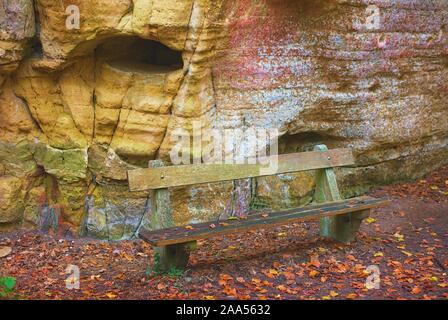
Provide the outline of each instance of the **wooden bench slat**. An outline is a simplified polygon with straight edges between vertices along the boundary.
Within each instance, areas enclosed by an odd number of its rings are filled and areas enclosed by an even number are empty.
[[[205,239],[219,235],[236,233],[243,230],[247,230],[256,229],[264,226],[273,225],[285,224],[289,222],[300,222],[327,216],[332,216],[366,210],[388,204],[389,200],[373,198],[366,196],[355,198],[323,204],[314,205],[277,212],[268,213],[268,217],[263,214],[257,214],[249,215],[247,219],[233,220],[195,224],[190,225],[194,229],[188,229],[184,227],[178,227],[165,229],[154,231],[141,231],[139,235],[142,239],[150,243],[155,246],[163,246],[188,242],[200,239]],[[215,224],[215,228],[210,227],[211,224]]]
[[[207,183],[234,180],[280,174],[335,167],[354,165],[355,161],[351,149],[332,149],[334,150],[306,152],[280,155],[278,157],[278,170],[274,172],[266,169],[267,165],[255,164],[212,164],[190,165],[172,166],[157,168],[145,168],[128,171],[128,178],[130,191],[140,191]]]

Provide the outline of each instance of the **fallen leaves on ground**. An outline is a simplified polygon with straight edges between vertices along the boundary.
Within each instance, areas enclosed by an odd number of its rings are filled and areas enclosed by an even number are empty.
[[[448,215],[448,167],[439,170],[416,182],[385,187],[372,191],[372,196],[388,196],[392,201],[389,206],[375,210],[362,226],[356,241],[351,244],[340,244],[320,238],[318,221],[290,224],[200,241],[197,250],[192,252],[188,270],[182,275],[154,275],[146,270],[153,262],[152,246],[142,241],[107,242],[88,239],[62,239],[38,232],[20,231],[0,237],[0,277],[16,277],[16,293],[22,299],[201,299],[209,300],[222,299],[328,299],[448,299],[448,280],[446,270],[448,266]],[[70,275],[65,272],[68,265],[76,265],[80,271],[80,290],[70,290],[66,288],[66,281]],[[367,289],[375,287],[377,278],[379,289]],[[219,222],[220,227],[229,223]],[[218,225],[210,224],[212,229]]]

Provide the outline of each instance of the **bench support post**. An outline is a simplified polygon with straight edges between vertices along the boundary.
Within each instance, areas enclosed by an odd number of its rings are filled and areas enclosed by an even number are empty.
[[[353,241],[363,219],[369,216],[369,210],[359,212],[351,213],[330,217],[324,217],[320,219],[320,234],[324,237],[333,239],[340,242],[347,243]],[[320,203],[342,200],[338,186],[334,169],[332,167],[327,169],[321,169],[316,171],[316,179],[315,202]],[[326,151],[329,149],[324,145],[319,145],[314,148],[315,151]]]
[[[190,254],[190,251],[194,249],[196,245],[196,241],[186,243],[176,244],[159,247],[154,247],[154,260],[156,272],[168,272],[174,269],[179,270],[184,270],[188,263]],[[156,230],[174,227],[173,212],[171,205],[169,190],[164,188],[151,191],[151,218],[150,222],[151,230]],[[159,160],[150,161],[149,166],[154,168],[163,166],[163,162]]]

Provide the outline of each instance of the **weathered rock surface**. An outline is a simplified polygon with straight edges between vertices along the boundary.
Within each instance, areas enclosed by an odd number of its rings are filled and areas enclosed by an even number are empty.
[[[29,46],[29,42],[35,34],[35,19],[33,1],[31,0],[16,0],[8,1],[4,0],[0,2],[0,74],[8,74],[14,72],[24,57]]]
[[[23,182],[18,178],[11,176],[2,176],[0,179],[0,204],[1,202],[0,211],[0,223],[10,223],[15,222],[21,219],[21,215],[24,206],[23,201],[19,200],[24,198],[22,195],[23,191]]]
[[[126,170],[147,166],[148,161],[158,158],[169,160],[174,143],[172,136],[179,128],[191,132],[196,122],[203,128],[277,128],[281,132],[280,153],[307,151],[315,144],[326,143],[330,148],[353,147],[358,167],[337,170],[345,195],[360,193],[372,186],[418,177],[448,161],[448,2],[428,0],[220,0],[80,0],[71,2],[47,0],[0,0],[0,230],[21,227],[42,227],[46,212],[53,208],[61,222],[70,224],[74,232],[103,238],[120,239],[132,237],[141,228],[147,228],[151,205],[148,193],[128,192]],[[175,221],[179,224],[210,220],[224,214],[238,214],[249,206],[251,196],[257,196],[256,203],[278,208],[305,204],[311,200],[314,181],[312,172],[259,179],[251,183],[224,183],[173,189],[172,193]],[[80,29],[66,28],[67,6],[77,4],[80,14]],[[376,4],[380,17],[378,28],[369,29],[367,5]]]

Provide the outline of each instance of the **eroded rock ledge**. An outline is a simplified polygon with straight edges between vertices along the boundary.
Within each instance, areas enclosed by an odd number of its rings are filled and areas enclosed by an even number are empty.
[[[179,128],[191,130],[193,121],[200,119],[205,128],[244,128],[252,126],[281,129],[280,152],[306,151],[315,144],[324,143],[331,147],[351,147],[355,149],[358,167],[339,170],[345,194],[354,194],[370,187],[418,177],[448,162],[448,3],[444,1],[418,0],[373,1],[359,0],[182,0],[80,0],[81,27],[78,31],[65,29],[67,1],[39,0],[0,0],[0,231],[21,227],[40,228],[54,220],[72,233],[114,239],[131,238],[139,228],[147,227],[151,204],[146,193],[129,193],[126,182],[126,170],[147,165],[148,160],[159,158],[167,160],[171,148],[170,133]],[[312,172],[259,179],[251,186],[247,183],[226,183],[172,190],[177,224],[209,220],[228,210],[235,209],[234,202],[255,194],[259,201],[277,208],[308,203],[314,182]],[[368,4],[376,4],[382,15],[378,31],[364,28]]]

